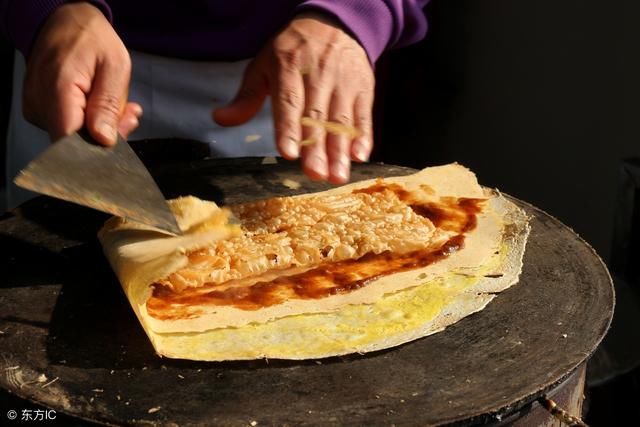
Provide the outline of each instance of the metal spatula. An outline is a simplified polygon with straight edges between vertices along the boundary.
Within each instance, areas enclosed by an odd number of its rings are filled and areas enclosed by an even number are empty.
[[[181,234],[175,218],[157,185],[146,168],[125,140],[119,136],[117,145],[108,148],[99,145],[83,132],[70,135],[54,143],[41,155],[30,163],[14,180],[17,185],[33,191],[86,206],[161,229],[174,234]]]

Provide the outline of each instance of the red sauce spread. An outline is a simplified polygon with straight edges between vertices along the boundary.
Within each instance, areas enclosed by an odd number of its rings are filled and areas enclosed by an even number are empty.
[[[402,201],[408,204],[416,214],[428,218],[436,227],[446,231],[451,231],[459,233],[464,233],[474,230],[477,224],[477,214],[481,212],[482,208],[483,199],[467,198],[444,197],[440,198],[438,203],[420,201],[411,193],[398,184],[394,183],[386,183],[383,181],[378,181],[377,183],[369,187],[352,191],[355,193],[360,193],[373,194],[377,192],[392,191]],[[429,186],[424,186],[423,190],[429,193]]]
[[[415,213],[431,220],[436,227],[456,233],[453,237],[437,248],[429,248],[402,254],[395,254],[388,251],[378,254],[367,254],[358,259],[341,261],[322,265],[299,274],[284,276],[268,282],[259,282],[249,286],[226,286],[210,283],[198,288],[184,290],[178,293],[163,285],[155,284],[152,296],[147,303],[147,309],[150,315],[161,320],[187,318],[195,314],[189,311],[189,306],[206,305],[231,306],[244,310],[254,310],[279,304],[292,299],[319,299],[329,296],[354,291],[381,277],[395,273],[421,268],[441,260],[464,247],[465,234],[477,226],[477,215],[482,209],[483,199],[457,198],[441,198],[439,203],[418,201],[414,199],[410,193],[397,184],[388,184],[380,181],[372,186],[353,192],[371,194],[381,191],[392,191],[412,208]]]

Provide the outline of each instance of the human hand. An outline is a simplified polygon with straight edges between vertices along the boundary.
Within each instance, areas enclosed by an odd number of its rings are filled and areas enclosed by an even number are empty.
[[[305,14],[297,17],[265,47],[247,68],[239,92],[229,106],[214,110],[213,118],[220,125],[231,126],[245,123],[258,113],[267,95],[271,95],[276,141],[277,147],[284,158],[294,159],[301,155],[304,171],[309,177],[338,184],[348,181],[350,172],[350,160],[367,161],[372,148],[372,109],[375,83],[374,74],[364,49],[334,22],[323,15]]]
[[[37,37],[28,61],[24,85],[23,114],[28,121],[47,131],[53,141],[70,134],[86,126],[90,134],[102,145],[116,144],[118,132],[125,137],[137,127],[142,111],[141,105],[127,101],[131,69],[130,57],[123,43],[101,11],[88,3],[78,2],[60,6],[46,20]]]

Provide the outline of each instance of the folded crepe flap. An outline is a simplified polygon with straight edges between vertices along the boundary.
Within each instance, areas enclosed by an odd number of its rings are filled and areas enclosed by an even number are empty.
[[[230,211],[225,208],[219,208],[214,202],[201,200],[194,197],[182,197],[168,202],[183,233],[183,236],[173,236],[139,223],[115,217],[108,220],[98,234],[106,256],[132,304],[144,304],[151,290],[149,285],[188,264],[187,252],[210,245],[219,240],[228,238],[241,232],[239,226],[229,224]]]

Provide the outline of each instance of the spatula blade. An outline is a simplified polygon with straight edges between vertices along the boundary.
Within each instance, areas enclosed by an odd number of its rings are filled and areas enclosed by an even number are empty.
[[[54,143],[41,155],[30,163],[14,180],[17,185],[29,190],[72,202],[142,223],[176,234],[181,234],[176,220],[160,190],[146,168],[125,140],[119,136],[117,145],[110,147],[104,147],[96,144],[85,134],[75,133]]]

